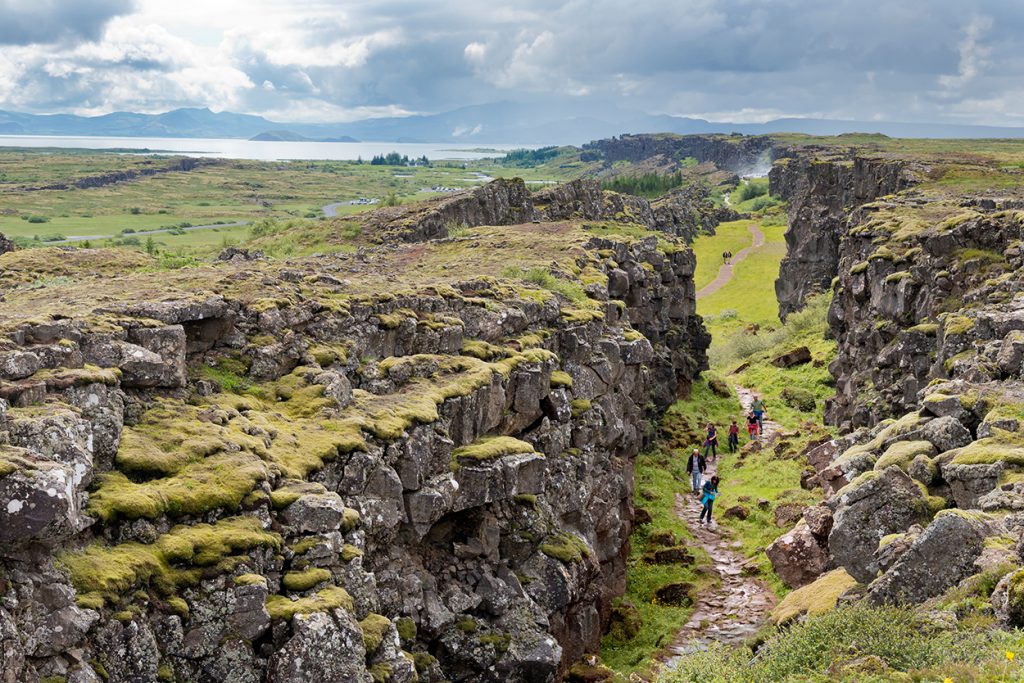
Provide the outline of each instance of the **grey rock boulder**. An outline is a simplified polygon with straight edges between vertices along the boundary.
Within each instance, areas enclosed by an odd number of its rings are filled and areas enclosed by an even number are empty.
[[[293,635],[271,658],[269,665],[269,679],[282,683],[305,683],[309,681],[342,681],[354,683],[372,683],[373,678],[366,670],[364,662],[366,656],[362,632],[354,617],[342,608],[328,612],[318,612],[306,615],[296,615],[292,620]]]
[[[991,523],[978,514],[952,510],[939,513],[935,519],[887,571],[870,584],[867,595],[870,602],[877,604],[916,604],[941,594],[975,572],[974,562],[982,553],[986,536],[991,532]]]
[[[880,540],[886,535],[906,531],[912,524],[926,521],[928,512],[927,502],[917,483],[898,467],[892,466],[880,472],[871,472],[852,482],[828,500],[828,506],[834,510],[833,527],[829,535],[828,547],[836,564],[844,567],[853,578],[865,583],[874,579],[878,568],[874,554]]]
[[[921,429],[921,437],[935,446],[936,450],[940,453],[968,445],[972,440],[971,433],[959,420],[951,416],[943,416],[925,423]]]

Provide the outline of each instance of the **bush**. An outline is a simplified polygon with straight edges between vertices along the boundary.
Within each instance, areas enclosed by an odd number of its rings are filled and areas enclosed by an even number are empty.
[[[806,389],[797,387],[786,387],[782,389],[781,398],[786,405],[796,410],[804,412],[813,412],[816,407],[816,401],[814,395]]]
[[[765,178],[754,178],[746,181],[739,189],[738,199],[741,203],[755,198],[763,196],[768,194],[768,180]]]
[[[50,220],[48,217],[33,215],[27,218],[27,223],[38,224],[46,223]]]

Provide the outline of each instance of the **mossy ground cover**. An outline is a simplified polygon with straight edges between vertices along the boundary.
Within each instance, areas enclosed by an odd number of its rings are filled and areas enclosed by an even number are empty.
[[[707,651],[684,658],[674,672],[665,672],[658,683],[886,683],[896,681],[908,683],[1002,683],[1019,679],[1024,670],[1015,656],[1024,650],[1024,636],[1018,631],[1005,632],[963,626],[951,629],[934,629],[926,618],[910,608],[854,606],[831,611],[770,635],[755,657],[748,649],[716,646]]]

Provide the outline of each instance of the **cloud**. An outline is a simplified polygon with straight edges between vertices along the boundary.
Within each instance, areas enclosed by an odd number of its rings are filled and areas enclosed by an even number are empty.
[[[160,110],[180,106],[204,106],[306,120],[350,120],[351,116],[441,112],[469,105],[503,101],[523,103],[556,116],[598,117],[607,108],[752,121],[784,115],[901,120],[1016,121],[1022,112],[1014,103],[1024,81],[1024,4],[1010,0],[904,0],[898,4],[881,0],[663,0],[627,3],[615,0],[525,0],[499,5],[438,0],[231,0],[119,1],[1,0],[0,43],[0,108],[46,111]]]
[[[131,0],[0,0],[0,44],[15,45],[50,44],[72,40],[95,40],[100,37],[107,22],[117,16],[130,13],[136,4]]]

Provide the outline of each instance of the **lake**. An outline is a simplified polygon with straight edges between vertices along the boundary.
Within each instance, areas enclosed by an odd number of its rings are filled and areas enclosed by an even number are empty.
[[[360,157],[368,162],[374,156],[394,152],[416,158],[424,156],[431,160],[469,160],[497,156],[514,149],[535,148],[535,145],[484,144],[475,143],[460,150],[458,143],[331,142],[268,142],[237,139],[109,137],[87,136],[32,136],[0,135],[0,147],[45,148],[63,148],[139,152],[270,161],[281,160],[354,160]],[[499,150],[490,152],[470,151],[480,149]]]

